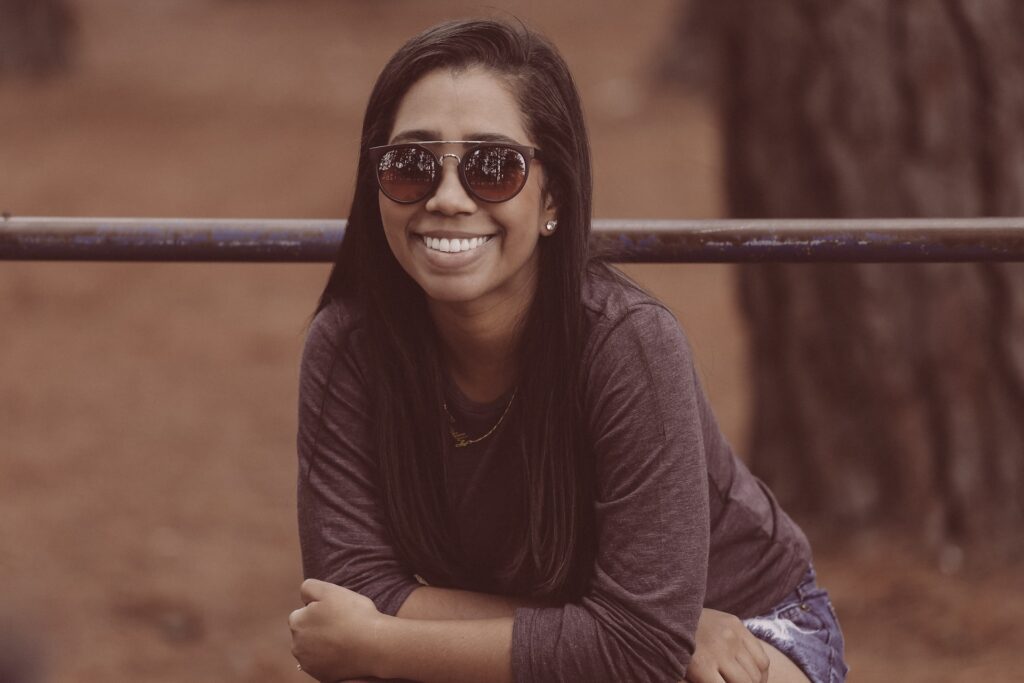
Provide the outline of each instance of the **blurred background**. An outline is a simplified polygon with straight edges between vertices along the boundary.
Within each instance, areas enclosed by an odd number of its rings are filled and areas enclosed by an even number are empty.
[[[552,38],[569,62],[582,93],[595,159],[595,216],[603,218],[708,218],[735,215],[915,215],[915,210],[895,203],[866,209],[843,193],[842,173],[831,187],[835,202],[810,208],[743,201],[746,196],[779,196],[747,177],[781,176],[800,168],[809,195],[822,196],[815,177],[828,174],[794,152],[779,166],[743,123],[741,113],[762,111],[750,91],[776,96],[764,109],[787,121],[792,96],[763,62],[796,63],[767,41],[745,56],[753,62],[727,58],[744,23],[792,37],[782,42],[823,56],[857,32],[840,30],[849,22],[870,32],[870,12],[823,25],[803,16],[803,22],[774,21],[671,0],[606,0],[599,3],[493,2],[487,5],[441,0],[0,0],[0,210],[21,216],[345,218],[353,182],[362,110],[379,68],[408,37],[440,20],[466,16],[518,17]],[[10,668],[10,681],[296,681],[286,617],[297,606],[301,578],[294,506],[297,371],[304,331],[330,266],[0,262],[0,671]],[[775,331],[791,339],[794,319],[809,321],[816,340],[806,363],[816,367],[836,366],[819,348],[841,347],[851,322],[824,325],[826,312],[844,307],[834,294],[853,283],[881,283],[890,272],[909,286],[921,280],[947,282],[949,271],[867,271],[814,266],[789,270],[713,265],[632,266],[625,269],[675,310],[695,348],[699,369],[725,434],[810,531],[821,581],[831,592],[846,634],[852,681],[1014,681],[1024,645],[1024,583],[1017,555],[990,552],[1005,536],[977,534],[947,505],[943,488],[908,485],[942,479],[942,468],[898,467],[900,486],[873,486],[895,446],[864,446],[870,457],[831,460],[849,432],[825,439],[802,435],[800,447],[822,447],[815,459],[777,453],[785,438],[808,428],[772,410],[775,402],[830,424],[822,391],[801,394],[786,381],[792,368],[764,351]],[[851,88],[802,91],[815,117],[793,116],[799,133],[766,125],[768,139],[812,144],[804,133],[840,120],[869,146],[883,126],[852,116],[842,102]],[[871,431],[870,417],[849,408],[879,401],[827,378],[855,432]],[[853,374],[886,373],[875,357],[842,356]],[[822,142],[826,157],[849,165],[843,144]],[[972,215],[993,205],[938,208],[940,215]],[[1020,482],[1012,449],[1010,466],[996,469],[1006,484]],[[911,392],[904,384],[880,380],[877,393]],[[899,499],[927,513],[889,515]],[[938,452],[956,463],[957,453],[943,447],[957,434],[944,431]],[[1020,422],[1014,403],[996,405],[1009,422]],[[858,310],[872,310],[889,297],[887,287]],[[774,287],[773,306],[758,301],[758,290]],[[811,305],[798,292],[821,291],[827,296]],[[876,409],[889,423],[907,416]],[[750,164],[743,150],[765,151]]]

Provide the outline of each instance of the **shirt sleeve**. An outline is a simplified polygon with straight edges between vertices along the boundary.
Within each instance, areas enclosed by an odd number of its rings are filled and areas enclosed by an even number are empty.
[[[334,304],[322,310],[313,321],[305,343],[300,372],[297,445],[299,465],[297,495],[299,531],[304,575],[344,586],[371,598],[379,611],[393,616],[418,583],[394,551],[385,526],[382,497],[378,482],[368,398],[356,351],[362,331],[350,324],[342,324],[338,308]]]
[[[681,681],[694,649],[694,636],[705,592],[709,545],[708,484],[698,397],[700,392],[687,343],[674,316],[659,304],[645,303],[632,306],[614,323],[588,362],[589,374],[586,384],[587,419],[595,450],[597,473],[596,510],[598,549],[590,589],[577,605],[517,609],[513,634],[513,671],[517,682],[580,681]]]

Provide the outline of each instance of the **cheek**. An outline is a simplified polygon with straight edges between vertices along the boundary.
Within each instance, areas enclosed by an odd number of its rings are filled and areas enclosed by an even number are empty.
[[[526,188],[522,194],[523,202],[518,202],[513,206],[509,206],[505,224],[514,235],[514,241],[525,248],[530,250],[536,244],[540,237],[540,227],[543,222],[543,207],[538,188]],[[526,190],[533,190],[528,194]]]
[[[395,204],[383,197],[379,202],[379,209],[386,240],[396,254],[405,246],[405,227],[408,218],[407,213],[402,206]]]
[[[509,264],[519,264],[530,259],[533,254],[539,249],[539,237],[536,227],[537,218],[532,210],[519,211],[505,217],[507,219],[501,222],[505,230],[505,237],[501,245],[504,255],[510,259]]]
[[[414,262],[411,245],[404,230],[405,223],[393,216],[382,213],[382,219],[385,239],[392,254],[400,266],[410,277],[414,277]]]

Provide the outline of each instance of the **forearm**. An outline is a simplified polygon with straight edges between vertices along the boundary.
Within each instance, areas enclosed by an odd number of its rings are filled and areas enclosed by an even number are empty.
[[[378,644],[382,669],[377,675],[386,678],[407,678],[425,682],[440,681],[511,681],[511,646],[513,617],[517,607],[542,606],[542,602],[523,598],[428,586],[423,586],[413,591],[405,601],[394,618],[389,618],[384,622]]]
[[[515,610],[520,607],[535,607],[546,606],[542,602],[525,598],[480,593],[462,590],[424,586],[414,590],[405,601],[397,613],[398,617],[406,619],[456,620],[501,618],[514,616]]]
[[[502,683],[512,681],[511,660],[513,618],[431,620],[394,617],[382,617],[376,639],[378,670],[372,673],[378,677],[411,679],[427,683],[442,682],[449,683],[491,681]]]

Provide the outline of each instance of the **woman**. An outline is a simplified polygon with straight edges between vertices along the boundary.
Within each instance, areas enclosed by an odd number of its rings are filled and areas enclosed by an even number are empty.
[[[843,679],[842,638],[825,594],[815,586],[806,538],[725,444],[703,395],[683,333],[667,308],[587,255],[591,202],[589,147],[576,88],[564,62],[551,45],[528,30],[487,20],[446,23],[413,38],[384,66],[365,114],[355,193],[345,238],[306,342],[300,389],[298,506],[304,568],[303,607],[292,614],[293,651],[301,669],[323,681],[371,676],[421,680],[516,681],[834,681]]]

